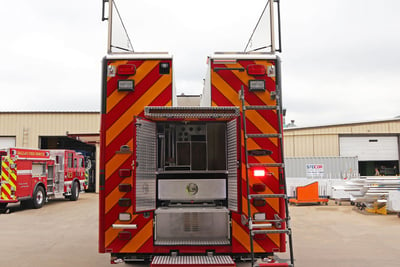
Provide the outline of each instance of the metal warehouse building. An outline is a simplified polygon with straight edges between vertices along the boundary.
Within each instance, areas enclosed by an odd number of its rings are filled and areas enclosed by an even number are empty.
[[[90,168],[89,181],[89,191],[98,191],[98,164],[100,120],[100,112],[0,112],[0,148],[5,148],[9,147],[53,149],[73,149],[84,154],[87,160],[87,164]]]
[[[286,128],[284,132],[284,141],[285,157],[336,157],[340,156],[351,157],[357,156],[359,161],[359,170],[361,175],[373,175],[376,167],[390,175],[395,165],[399,169],[400,139],[400,117],[388,120],[319,126]],[[0,112],[0,148],[11,147],[20,147],[50,149],[74,149],[84,154],[90,160],[91,170],[89,185],[90,191],[98,191],[99,171],[99,147],[100,113],[96,112]],[[193,105],[198,105],[196,98],[190,99],[193,103],[186,103],[188,96],[181,96],[179,101],[185,101],[180,104]]]
[[[376,168],[388,175],[394,174],[394,166],[399,169],[400,139],[400,118],[397,117],[393,119],[376,121],[341,124],[320,126],[287,128],[284,132],[284,148],[285,157],[308,157],[345,156],[358,157],[360,175],[374,175]]]

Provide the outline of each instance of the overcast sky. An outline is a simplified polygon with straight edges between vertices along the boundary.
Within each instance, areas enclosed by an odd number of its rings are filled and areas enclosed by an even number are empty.
[[[303,126],[387,119],[400,115],[400,0],[338,0],[332,1],[310,0],[281,0],[282,43],[283,93],[284,106],[287,110],[287,121],[295,120],[296,125]],[[100,111],[101,58],[106,54],[107,23],[101,21],[101,0],[84,1],[78,0],[63,1],[43,0],[2,1],[0,12],[0,44],[1,62],[0,67],[1,111]],[[117,0],[116,2],[123,17],[135,51],[167,51],[174,55],[174,71],[178,93],[200,94],[206,70],[206,57],[216,51],[242,51],[267,0],[205,0],[201,1],[163,0]]]

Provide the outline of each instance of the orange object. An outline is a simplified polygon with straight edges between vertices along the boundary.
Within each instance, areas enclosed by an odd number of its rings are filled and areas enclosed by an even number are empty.
[[[320,198],[319,195],[318,186],[318,182],[316,182],[303,186],[296,187],[296,198],[294,199],[290,199],[289,201],[290,203],[299,204],[312,204],[316,203],[320,204],[323,203],[327,204],[329,200],[326,198]]]

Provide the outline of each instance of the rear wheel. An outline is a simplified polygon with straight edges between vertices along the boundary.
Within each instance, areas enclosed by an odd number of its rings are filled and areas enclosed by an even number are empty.
[[[20,207],[23,209],[27,209],[32,208],[32,201],[28,200],[22,200],[20,203]]]
[[[39,186],[38,186],[35,191],[33,195],[32,203],[34,208],[37,209],[41,208],[44,204],[45,198],[45,193],[43,187]]]
[[[9,213],[9,209],[7,209],[7,207],[8,203],[0,203],[0,213]]]
[[[71,201],[75,201],[78,200],[79,196],[79,184],[77,182],[73,182],[71,190],[71,194],[70,199]]]

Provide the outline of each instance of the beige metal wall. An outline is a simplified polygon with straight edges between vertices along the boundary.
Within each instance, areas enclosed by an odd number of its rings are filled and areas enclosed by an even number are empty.
[[[23,147],[38,148],[39,144],[39,136],[66,136],[67,132],[71,134],[99,133],[100,127],[100,113],[96,112],[0,112],[0,136],[16,136],[16,147]]]
[[[339,135],[362,135],[385,134],[389,134],[400,135],[400,119],[393,119],[393,120],[359,123],[334,125],[313,127],[295,128],[288,128],[284,130],[284,149],[285,157],[303,157],[326,156],[339,156]]]

